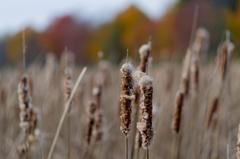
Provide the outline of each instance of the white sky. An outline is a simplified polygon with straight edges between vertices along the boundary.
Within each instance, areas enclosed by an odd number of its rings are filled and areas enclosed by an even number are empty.
[[[0,7],[0,35],[8,33],[17,31],[28,25],[32,26],[38,29],[42,29],[47,26],[54,17],[63,15],[68,13],[70,14],[72,13],[87,20],[100,22],[105,21],[115,16],[122,10],[123,10],[131,4],[134,4],[140,8],[148,15],[153,18],[156,18],[162,15],[167,8],[176,1],[174,0],[2,0]]]

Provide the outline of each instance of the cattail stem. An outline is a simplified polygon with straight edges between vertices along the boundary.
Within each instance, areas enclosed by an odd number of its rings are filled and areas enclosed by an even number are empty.
[[[136,141],[135,142],[136,138],[135,138],[137,131],[137,122],[139,114],[139,101],[138,97],[136,97],[137,96],[139,96],[135,94],[135,97],[136,98],[138,99],[135,99],[134,104],[135,108],[134,116],[133,119],[134,117],[133,125],[132,138],[132,142],[131,155],[131,159],[133,159],[135,155],[135,151]],[[139,152],[139,148],[137,146],[137,148]]]
[[[141,148],[137,148],[136,157],[135,159],[139,159],[140,149]]]
[[[146,154],[146,159],[149,159],[149,147],[147,145]]]
[[[175,140],[176,150],[175,155],[175,159],[180,159],[181,158],[180,154],[181,150],[181,141],[182,137],[181,133],[177,134],[176,135]]]
[[[125,139],[125,159],[128,159],[128,136],[126,134]]]
[[[71,157],[71,122],[70,113],[68,113],[67,120],[67,128],[68,126],[67,135],[68,147],[68,151],[67,158],[70,159]]]

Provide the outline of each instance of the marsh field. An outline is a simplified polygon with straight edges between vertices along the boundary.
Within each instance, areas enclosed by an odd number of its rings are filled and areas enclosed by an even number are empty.
[[[238,128],[240,117],[240,100],[238,96],[240,92],[240,86],[238,82],[240,78],[240,64],[235,60],[231,60],[233,45],[227,37],[225,42],[220,44],[215,59],[207,63],[203,62],[201,54],[204,42],[201,36],[199,41],[198,37],[187,50],[185,57],[182,61],[168,60],[150,62],[151,46],[149,42],[140,48],[140,59],[134,59],[128,58],[119,65],[114,65],[100,58],[98,63],[92,66],[87,66],[87,70],[79,76],[84,67],[74,63],[73,58],[67,54],[63,63],[59,62],[51,55],[47,56],[44,64],[33,63],[22,69],[16,67],[2,69],[0,73],[0,144],[0,158],[9,159],[19,158],[24,159],[75,159],[79,158],[90,159],[142,159],[146,158],[157,159],[221,159],[225,158],[230,159],[239,158],[239,149]]]

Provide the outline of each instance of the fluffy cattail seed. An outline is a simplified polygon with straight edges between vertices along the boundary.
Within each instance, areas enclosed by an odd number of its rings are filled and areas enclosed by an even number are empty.
[[[140,58],[140,63],[139,68],[142,72],[146,72],[147,70],[148,62],[151,50],[151,42],[148,42],[148,43],[141,46],[139,50]]]
[[[146,75],[142,77],[139,82],[141,94],[140,101],[140,118],[138,124],[137,122],[137,127],[141,135],[142,139],[142,147],[146,149],[148,148],[151,142],[153,136],[152,119],[152,102],[153,92],[152,79],[150,76]]]
[[[172,123],[172,128],[175,133],[179,133],[180,130],[181,120],[182,109],[184,104],[184,96],[183,92],[179,91],[178,91],[176,96],[175,107],[173,118]]]
[[[131,117],[131,109],[132,99],[133,83],[133,79],[132,75],[133,71],[133,67],[131,64],[127,63],[122,66],[121,70],[120,70],[122,75],[121,80],[121,86],[120,105],[120,129],[125,136],[127,136],[130,129]]]

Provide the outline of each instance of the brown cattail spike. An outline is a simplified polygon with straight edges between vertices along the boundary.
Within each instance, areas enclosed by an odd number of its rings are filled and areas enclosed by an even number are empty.
[[[96,86],[94,86],[92,93],[95,103],[96,101],[96,105],[95,122],[95,139],[96,141],[100,141],[102,137],[102,113],[101,104],[102,88],[102,83],[100,84],[96,84]]]
[[[18,85],[18,97],[19,101],[20,115],[20,127],[26,132],[28,131],[32,107],[31,101],[31,97],[29,91],[30,88],[29,83],[29,78],[27,76],[23,76],[20,81]]]
[[[179,133],[180,129],[181,121],[182,110],[184,103],[184,96],[183,92],[179,91],[180,92],[177,92],[175,104],[175,108],[172,122],[172,128],[175,133]]]
[[[196,92],[197,92],[199,88],[199,59],[196,59],[199,57],[194,58],[192,59],[191,68],[190,67],[191,71],[191,85],[192,83],[191,88]]]
[[[152,119],[152,106],[153,90],[152,79],[150,76],[146,75],[142,77],[139,82],[141,94],[140,101],[140,118],[138,124],[137,122],[137,127],[141,135],[142,139],[142,147],[146,150],[149,146],[151,142],[153,136]]]
[[[149,58],[151,50],[151,42],[149,41],[148,43],[141,46],[139,50],[140,58],[140,63],[139,68],[142,72],[146,72],[147,71],[148,63]]]
[[[121,86],[120,105],[120,129],[125,136],[127,136],[130,129],[131,117],[131,108],[132,100],[133,82],[133,76],[132,78],[133,67],[131,64],[127,63],[122,66],[121,70],[120,70],[122,75],[121,80]]]
[[[72,84],[73,86],[72,81],[72,76],[69,69],[67,69],[65,70],[64,85],[64,92],[65,102],[68,100],[71,94],[72,88]]]
[[[88,112],[89,118],[88,124],[87,137],[87,143],[90,144],[91,142],[93,130],[95,123],[95,114],[97,107],[96,103],[92,101],[89,106]]]
[[[20,120],[20,126],[24,131],[26,139],[26,141],[25,139],[26,144],[30,144],[36,140],[36,136],[39,135],[35,132],[37,132],[37,128],[38,120],[37,113],[35,109],[33,109],[31,101],[30,86],[29,79],[27,76],[23,76],[20,81],[18,85],[18,97],[19,101],[20,115],[19,114]]]
[[[207,128],[210,128],[213,118],[213,117],[215,113],[218,109],[219,102],[219,98],[217,97],[215,97],[212,102],[209,108],[209,111],[207,112],[209,112],[207,120]]]
[[[183,96],[187,96],[189,94],[190,84],[190,67],[192,56],[192,50],[190,49],[188,49],[184,59],[182,73],[181,81],[180,86],[180,88],[181,92],[185,95]]]

